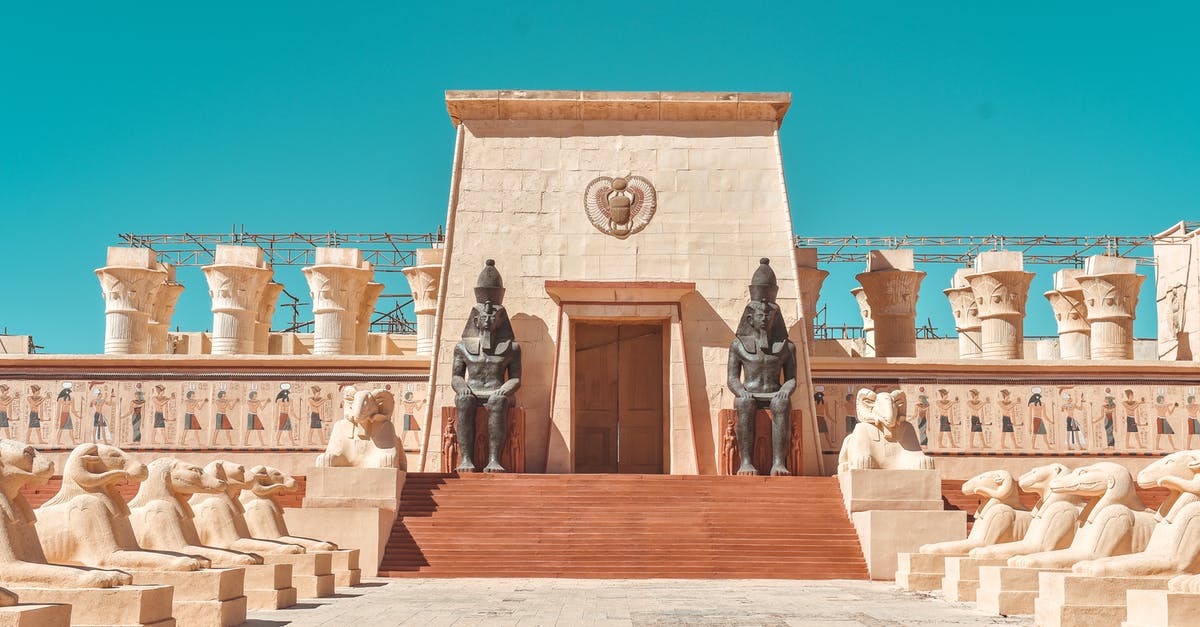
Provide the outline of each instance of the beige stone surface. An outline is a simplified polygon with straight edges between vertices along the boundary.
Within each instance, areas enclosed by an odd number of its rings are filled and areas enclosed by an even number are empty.
[[[442,271],[443,249],[421,249],[416,252],[417,265],[401,270],[409,283],[414,301],[414,311],[417,327],[417,339],[416,352],[420,355],[432,355],[435,338],[436,317]]]
[[[217,245],[213,264],[202,268],[209,287],[213,313],[212,342],[212,354],[251,354],[255,352],[255,338],[258,328],[257,323],[264,290],[272,278],[273,270],[265,260],[263,250],[255,246],[239,246]]]
[[[396,516],[395,510],[372,507],[326,507],[285,508],[285,516],[289,527],[295,534],[306,535],[320,534],[344,549],[358,549],[362,576],[372,577],[377,575],[387,541],[390,536]]]
[[[297,590],[292,585],[292,566],[288,564],[261,564],[242,567],[245,571],[245,593],[248,609],[281,609],[293,606],[297,600]]]
[[[862,287],[862,293],[868,303],[874,330],[873,346],[877,357],[916,357],[916,338],[915,317],[920,285],[926,273],[915,270],[912,261],[914,252],[910,249],[870,250],[866,272],[860,273],[856,277]]]
[[[945,556],[908,552],[902,552],[897,555],[897,566],[895,576],[895,580],[898,587],[907,591],[928,591],[937,589],[941,586],[945,565]]]
[[[979,570],[979,586],[976,593],[976,602],[980,610],[988,614],[1004,616],[1035,614],[1035,601],[1040,591],[1040,581],[1039,577],[1042,572],[1068,572],[1063,569],[1046,569],[1005,566],[982,566]]]
[[[1024,337],[1023,326],[1028,288],[1034,275],[1023,270],[1023,255],[1018,251],[986,251],[977,255],[973,268],[974,272],[963,275],[973,292],[981,324],[981,357],[985,359],[1021,359],[1024,355],[1023,341]]]
[[[1126,592],[1126,620],[1122,623],[1122,627],[1190,627],[1195,625],[1200,614],[1200,594],[1193,594],[1155,590],[1131,589]]]
[[[1006,564],[1006,559],[982,559],[965,556],[950,556],[945,558],[944,570],[945,574],[940,583],[944,599],[951,602],[975,602],[980,584],[979,577],[980,568],[986,566],[1002,566]]]
[[[961,538],[966,532],[966,513],[961,511],[915,510],[874,510],[851,513],[851,519],[859,536],[860,545],[868,566],[871,578],[875,580],[889,580],[895,578],[897,566],[897,553],[912,553],[923,544]]]
[[[150,320],[159,290],[167,280],[168,272],[158,264],[153,250],[145,248],[108,247],[106,266],[96,270],[105,304],[106,325],[104,353],[109,354],[136,354],[149,352],[150,342]]]
[[[1082,290],[1087,312],[1087,320],[1091,328],[1091,359],[1133,359],[1133,326],[1140,289],[1146,277],[1136,273],[1136,262],[1130,259],[1097,255],[1086,258],[1084,272],[1076,277]]]
[[[951,287],[942,291],[949,301],[958,334],[958,357],[965,359],[972,359],[981,357],[982,348],[981,343],[981,321],[978,315],[978,307],[973,293],[965,277],[971,270],[961,268],[956,270],[952,278]]]
[[[25,603],[38,604],[69,604],[71,608],[71,625],[119,627],[139,627],[145,625],[170,624],[172,616],[173,587],[157,585],[133,585],[116,588],[79,588],[57,587],[53,588],[21,587],[13,589]]]
[[[70,625],[71,611],[71,606],[66,604],[25,604],[10,606],[0,606],[0,627],[66,627]]]
[[[780,284],[779,303],[806,372],[807,351],[794,258],[790,212],[782,176],[777,128],[786,100],[748,101],[740,94],[677,94],[650,96],[660,114],[643,116],[646,99],[585,98],[581,93],[449,93],[448,108],[459,127],[461,158],[452,177],[436,360],[425,424],[450,401],[449,383],[452,352],[474,300],[470,289],[485,259],[493,258],[506,277],[505,303],[523,353],[522,387],[516,400],[526,412],[526,467],[534,471],[570,472],[575,458],[570,368],[570,325],[580,321],[636,319],[670,324],[670,364],[665,370],[670,410],[665,418],[666,472],[714,474],[718,455],[717,411],[734,401],[727,390],[724,353],[743,310],[747,280],[762,257],[771,258]],[[596,230],[586,216],[583,194],[589,180],[627,174],[646,177],[656,189],[657,210],[645,229],[623,240]],[[678,323],[661,311],[640,317],[636,305],[601,304],[567,314],[567,307],[547,298],[547,281],[695,282],[695,293],[665,307],[678,312]],[[805,472],[816,474],[819,468],[810,386],[802,380],[792,399],[793,408],[805,410]],[[429,432],[419,471],[440,468],[440,433]]]
[[[362,311],[362,302],[367,294],[367,286],[372,280],[374,270],[371,264],[363,260],[360,249],[348,248],[319,248],[314,253],[314,264],[302,269],[308,283],[313,304],[314,324],[314,338],[313,353],[319,355],[354,354],[356,350],[357,322]]]
[[[1059,358],[1066,360],[1091,359],[1090,341],[1091,327],[1087,317],[1087,309],[1082,288],[1076,279],[1083,273],[1083,269],[1064,269],[1055,272],[1053,278],[1053,289],[1044,293],[1053,310],[1059,336]]]
[[[306,471],[306,489],[304,507],[361,506],[368,504],[374,507],[395,510],[404,486],[406,472],[398,469],[377,468],[324,467],[314,466]]]
[[[330,553],[315,552],[299,554],[264,554],[264,559],[267,564],[290,565],[292,570],[291,582],[297,593],[298,598],[318,598],[330,596],[334,593],[335,585],[335,579],[332,570],[332,557]]]
[[[343,387],[343,418],[333,425],[325,454],[317,456],[316,465],[322,467],[404,468],[406,460],[400,449],[392,416],[396,403],[395,398],[390,389],[358,390],[353,386]]]
[[[133,573],[135,585],[168,585],[173,587],[172,612],[179,626],[209,627],[214,626],[227,627],[245,622],[247,608],[245,595],[245,570],[241,568],[207,569],[192,572],[154,571],[137,571]]]
[[[943,509],[940,474],[937,470],[897,469],[893,470],[859,469],[838,473],[839,484],[847,511],[852,513],[873,510],[939,510]]]
[[[1052,627],[1118,627],[1126,617],[1127,591],[1136,589],[1155,590],[1166,590],[1168,577],[1092,577],[1060,572],[1044,572],[1039,575],[1039,593],[1035,603],[1035,620],[1039,626]]]
[[[1189,232],[1187,223],[1181,222],[1157,235],[1154,246],[1155,268],[1155,286],[1158,338],[1157,356],[1164,360],[1193,360],[1200,352],[1200,291],[1200,240],[1194,227]]]

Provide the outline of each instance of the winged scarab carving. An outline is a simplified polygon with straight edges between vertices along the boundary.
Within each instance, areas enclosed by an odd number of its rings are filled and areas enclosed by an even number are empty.
[[[599,177],[593,180],[587,185],[584,196],[585,208],[588,217],[595,228],[604,233],[623,239],[644,229],[654,215],[656,207],[656,192],[649,180],[639,176],[616,177]]]

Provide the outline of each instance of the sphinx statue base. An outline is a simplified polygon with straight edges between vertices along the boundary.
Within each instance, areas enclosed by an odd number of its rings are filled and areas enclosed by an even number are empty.
[[[395,469],[333,467],[312,467],[307,470],[305,495],[302,508],[284,508],[284,517],[291,535],[320,538],[335,543],[341,550],[356,549],[359,553],[353,557],[334,557],[338,585],[356,585],[350,582],[364,575],[375,577],[395,520],[406,473]],[[339,563],[347,564],[344,571],[339,567]],[[352,560],[355,565],[352,569],[349,565]]]
[[[70,619],[71,625],[102,625],[116,627],[141,627],[174,625],[172,600],[174,591],[170,585],[131,585],[112,588],[10,588],[23,602],[37,604],[67,604],[71,606]]]
[[[292,569],[292,586],[296,589],[298,597],[304,599],[331,597],[335,590],[335,579],[332,573],[332,559],[329,551],[297,554],[266,554],[262,556],[266,564],[290,565]]]
[[[1200,615],[1200,594],[1159,590],[1130,589],[1126,594],[1126,618],[1123,627],[1190,627],[1196,623],[1196,617]]]
[[[67,627],[70,623],[71,609],[69,605],[44,604],[30,605],[20,605],[16,595],[0,588],[0,627]]]
[[[271,610],[284,609],[296,605],[299,592],[292,585],[292,567],[287,564],[262,564],[240,567],[245,570],[245,593],[248,608],[252,610]]]
[[[951,556],[946,558],[945,565],[945,574],[941,581],[941,588],[944,600],[952,602],[976,602],[978,589],[980,584],[979,577],[980,568],[986,566],[1004,566],[1008,560],[999,558],[992,559],[974,558],[966,556]]]
[[[178,627],[205,627],[210,626],[231,627],[246,622],[247,599],[244,595],[245,581],[245,571],[241,568],[212,568],[190,572],[168,571],[131,571],[135,584],[171,585],[174,589],[172,611]]]
[[[1118,627],[1126,618],[1127,599],[1126,595],[1129,590],[1166,590],[1170,576],[1146,577],[1099,577],[1073,574],[1068,572],[1046,572],[1039,576],[1039,592],[1035,604],[1035,621],[1037,625],[1047,627],[1065,627],[1079,625],[1091,627]]]
[[[976,604],[981,611],[1001,616],[1034,614],[1034,601],[1039,596],[1040,574],[1044,572],[1068,573],[1070,569],[1032,568],[1006,566],[984,566],[979,569],[979,587],[976,594]]]

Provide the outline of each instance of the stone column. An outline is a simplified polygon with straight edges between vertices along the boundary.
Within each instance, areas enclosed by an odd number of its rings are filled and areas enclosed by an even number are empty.
[[[1083,291],[1076,278],[1084,271],[1077,269],[1064,269],[1056,272],[1053,277],[1054,289],[1043,294],[1049,301],[1055,316],[1059,338],[1059,358],[1065,360],[1079,360],[1090,359],[1090,339],[1091,327],[1087,318],[1087,310],[1084,300]]]
[[[370,353],[369,338],[371,319],[375,311],[375,306],[384,288],[383,283],[369,282],[364,288],[358,311],[355,330],[355,353],[364,355]]]
[[[265,285],[256,312],[254,347],[254,354],[268,354],[270,331],[274,312],[276,308],[279,296],[285,287],[280,283],[272,281]]]
[[[443,254],[443,249],[421,249],[416,251],[416,265],[402,270],[409,283],[413,296],[417,330],[417,355],[432,355],[435,338],[434,333],[436,310],[439,293]]]
[[[982,352],[981,323],[974,295],[964,276],[971,271],[965,268],[957,269],[951,281],[951,288],[943,290],[950,303],[958,337],[959,357],[966,359],[980,357]]]
[[[871,250],[868,257],[867,271],[856,276],[864,291],[874,323],[874,339],[875,355],[881,357],[916,357],[916,306],[920,285],[926,273],[914,269],[912,249]]]
[[[202,268],[208,283],[214,317],[211,338],[211,354],[251,354],[255,352],[255,341],[259,308],[265,287],[271,281],[273,270],[265,261],[262,249],[251,246],[218,245],[213,264]]]
[[[1018,251],[989,251],[980,253],[975,259],[973,271],[964,276],[973,293],[981,322],[981,357],[987,359],[1023,359],[1023,321],[1029,285],[1034,275],[1023,270],[1023,254]]]
[[[876,357],[875,342],[875,328],[870,306],[865,291],[862,287],[856,287],[851,290],[851,294],[855,297],[861,315],[863,320],[863,338],[862,357]]]
[[[176,269],[172,264],[159,264],[160,268],[166,273],[165,281],[160,287],[157,293],[152,308],[148,328],[148,352],[154,354],[164,354],[169,351],[168,336],[171,318],[178,300],[185,287],[175,281]]]
[[[1087,312],[1087,320],[1091,326],[1091,356],[1092,360],[1105,359],[1133,359],[1133,326],[1139,294],[1145,276],[1136,273],[1136,260],[1097,255],[1086,258],[1084,272],[1076,277],[1082,289]]]
[[[149,344],[149,321],[158,292],[168,275],[158,264],[153,250],[145,248],[108,247],[106,258],[106,266],[94,271],[100,282],[105,303],[106,322],[104,354],[138,354],[147,352]]]
[[[314,336],[313,353],[320,355],[337,355],[354,354],[356,346],[356,327],[360,310],[360,304],[366,286],[373,276],[373,268],[371,264],[362,260],[361,250],[352,248],[316,248],[314,265],[302,269],[309,286],[313,304],[314,324]]]
[[[795,253],[798,283],[801,297],[802,315],[807,330],[810,353],[813,349],[813,343],[815,339],[815,320],[818,310],[818,304],[821,287],[829,272],[818,268],[817,257],[817,250],[813,248],[795,248]]]

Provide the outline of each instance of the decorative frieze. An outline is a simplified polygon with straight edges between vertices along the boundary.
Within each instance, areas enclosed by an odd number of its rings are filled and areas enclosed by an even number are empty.
[[[856,276],[863,289],[873,319],[875,356],[886,357],[916,357],[916,332],[915,328],[916,308],[920,285],[926,273],[915,270],[913,263],[913,253],[911,249],[871,250],[868,259],[867,271]]]
[[[1087,308],[1084,302],[1083,290],[1076,279],[1083,271],[1079,269],[1064,269],[1053,274],[1054,289],[1043,293],[1050,303],[1056,320],[1059,339],[1059,358],[1066,360],[1090,359],[1090,343],[1091,327],[1087,317]]]
[[[212,265],[201,268],[208,282],[213,311],[212,354],[251,354],[255,352],[255,340],[259,310],[264,290],[273,273],[260,248],[249,246],[230,246],[218,245]]]
[[[153,250],[144,248],[109,247],[107,251],[106,266],[95,271],[100,283],[105,305],[106,323],[104,349],[105,354],[136,354],[148,352],[149,344],[149,323],[159,289],[166,280],[168,273],[159,266]]]
[[[1146,276],[1136,274],[1136,260],[1097,255],[1086,259],[1084,272],[1076,277],[1082,289],[1088,321],[1091,327],[1091,359],[1133,359],[1133,325],[1140,290]]]
[[[1023,323],[1029,286],[1034,274],[1023,271],[1023,254],[1018,251],[989,251],[980,253],[975,259],[973,272],[963,275],[973,293],[981,322],[981,357],[987,359],[1023,359]]]

